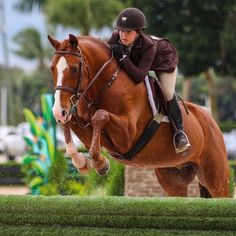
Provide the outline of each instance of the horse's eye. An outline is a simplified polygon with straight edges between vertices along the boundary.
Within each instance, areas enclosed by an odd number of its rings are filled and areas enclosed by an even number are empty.
[[[70,66],[69,69],[71,73],[76,74],[78,71],[78,66],[76,65],[72,65],[74,66]]]

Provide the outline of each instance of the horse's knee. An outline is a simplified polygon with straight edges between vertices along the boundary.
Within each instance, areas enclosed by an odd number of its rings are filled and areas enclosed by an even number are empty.
[[[109,120],[109,113],[106,111],[101,109],[97,111],[96,111],[92,118],[93,132],[92,142],[90,147],[89,152],[91,156],[94,160],[99,160],[100,154],[100,145],[101,131],[103,127]]]
[[[94,127],[99,126],[97,125],[101,126],[108,122],[109,120],[109,113],[107,111],[100,109],[101,110],[97,110],[93,116],[92,119],[92,123]]]

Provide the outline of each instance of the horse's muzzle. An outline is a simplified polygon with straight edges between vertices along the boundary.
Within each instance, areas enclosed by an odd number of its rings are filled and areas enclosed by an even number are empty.
[[[57,123],[64,124],[69,121],[71,117],[69,113],[66,109],[54,109],[54,107],[52,108],[54,117],[57,122]]]

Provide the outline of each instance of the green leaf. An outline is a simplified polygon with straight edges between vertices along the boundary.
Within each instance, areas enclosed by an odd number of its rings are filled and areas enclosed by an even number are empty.
[[[45,131],[45,137],[47,144],[49,156],[52,163],[54,163],[55,159],[55,147],[52,141],[52,139],[48,132]]]
[[[23,156],[22,164],[24,165],[29,164],[34,161],[38,159],[38,157],[37,156],[27,155],[24,157]]]
[[[31,132],[34,136],[41,137],[43,136],[43,130],[37,122],[36,117],[34,115],[29,109],[25,108],[23,111],[24,113],[24,117],[25,115],[26,120],[30,125]]]
[[[51,94],[43,94],[41,97],[41,103],[43,116],[47,124],[47,127],[54,126],[55,126],[55,120],[53,116],[52,110],[53,104],[53,98]]]
[[[43,178],[42,178],[38,176],[35,177],[30,181],[29,186],[31,188],[35,188],[39,186],[43,185],[44,181]]]
[[[23,138],[28,146],[32,147],[34,145],[33,141],[29,138],[24,136]]]
[[[47,174],[47,173],[43,165],[44,165],[44,163],[39,161],[36,161],[32,163],[32,166],[38,174],[45,177]]]

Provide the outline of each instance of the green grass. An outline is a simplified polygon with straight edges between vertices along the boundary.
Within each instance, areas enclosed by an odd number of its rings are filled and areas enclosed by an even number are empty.
[[[62,196],[45,197],[41,196],[0,196],[0,235],[87,235],[136,235],[207,235],[236,235],[236,201],[231,199],[213,199],[213,200],[193,198],[138,198],[116,197],[90,197]]]

